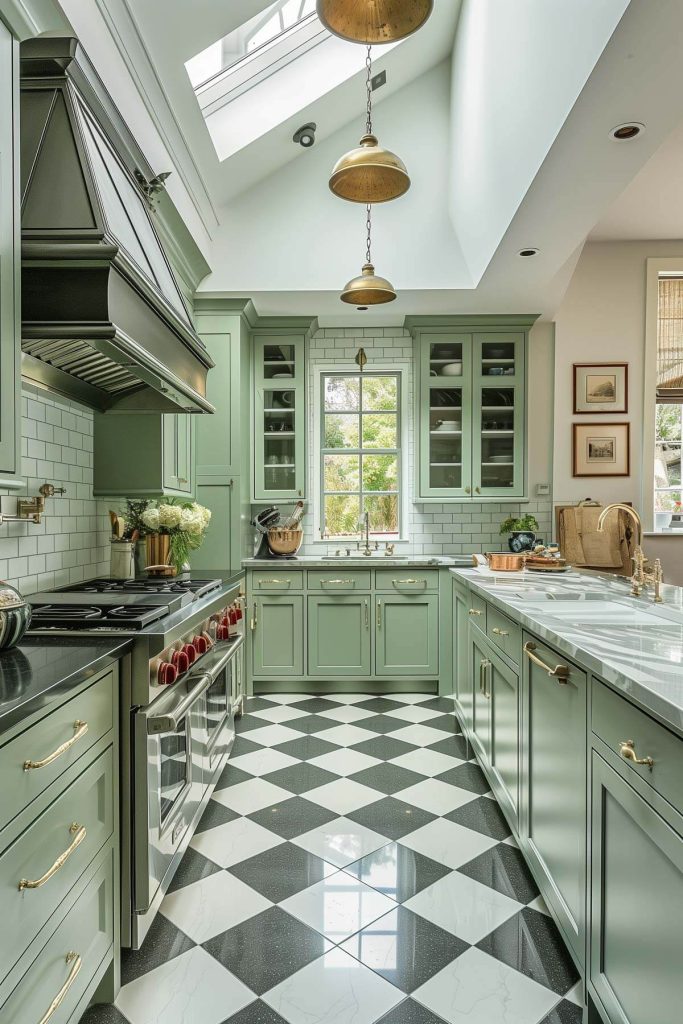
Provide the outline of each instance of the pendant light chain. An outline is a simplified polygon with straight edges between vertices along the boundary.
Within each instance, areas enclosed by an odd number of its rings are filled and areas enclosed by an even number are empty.
[[[366,254],[366,264],[372,264],[371,251],[371,231],[372,209],[371,205],[367,204],[366,229],[367,233]]]
[[[366,129],[366,135],[372,135],[372,87],[371,83],[372,73],[372,63],[371,46],[368,45],[366,59],[366,80],[367,102]]]

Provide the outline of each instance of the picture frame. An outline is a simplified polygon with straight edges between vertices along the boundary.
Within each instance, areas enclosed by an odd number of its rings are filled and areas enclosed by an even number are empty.
[[[628,363],[574,363],[573,368],[573,414],[596,414],[600,415],[628,413]]]
[[[573,477],[624,477],[630,475],[630,423],[626,422],[609,423],[601,422],[573,423]]]

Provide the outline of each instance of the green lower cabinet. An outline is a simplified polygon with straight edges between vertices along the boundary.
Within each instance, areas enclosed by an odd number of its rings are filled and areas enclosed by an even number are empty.
[[[679,1024],[682,1015],[683,985],[681,959],[683,908],[683,820],[671,809],[668,821],[595,751],[592,756],[592,909],[589,981],[611,1024],[640,1024],[649,1020],[658,1024]]]
[[[522,810],[520,836],[523,851],[535,870],[544,898],[552,908],[566,940],[580,962],[584,962],[586,874],[586,755],[587,675],[555,651],[524,633],[524,643],[534,645],[524,654],[522,711],[524,735],[521,782]]]
[[[302,676],[304,671],[303,604],[303,597],[299,595],[263,595],[255,598],[252,605],[252,671],[254,676]]]
[[[453,669],[453,695],[458,701],[461,714],[467,727],[471,729],[473,724],[473,691],[468,670],[468,635],[469,621],[467,595],[454,579],[453,584],[453,626],[452,631],[453,653],[452,659]]]
[[[386,595],[375,595],[375,675],[380,676],[413,676],[418,677],[437,676],[439,670],[438,595]]]
[[[486,690],[487,670],[490,664],[484,641],[474,626],[470,626],[469,635],[469,646],[470,678],[472,682],[473,698],[472,718],[473,744],[477,752],[486,762],[490,764],[491,707],[490,696]]]
[[[496,794],[500,802],[505,804],[509,815],[517,822],[519,798],[519,749],[520,735],[519,676],[501,659],[491,652],[485,676],[485,683],[491,705],[491,727],[490,758],[491,768],[498,783]]]
[[[371,607],[371,595],[354,595],[308,596],[308,674],[318,676],[338,675],[368,677],[371,673],[370,617]]]

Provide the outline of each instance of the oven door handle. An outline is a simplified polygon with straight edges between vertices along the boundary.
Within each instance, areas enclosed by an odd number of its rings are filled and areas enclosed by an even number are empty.
[[[206,673],[196,677],[196,684],[179,700],[178,704],[168,710],[156,715],[147,716],[147,735],[155,735],[176,732],[182,721],[195,703],[209,688],[212,684],[213,678],[210,674]]]
[[[239,635],[238,639],[227,642],[218,642],[210,652],[202,656],[201,660],[197,667],[215,679],[226,666],[243,642],[243,637]]]

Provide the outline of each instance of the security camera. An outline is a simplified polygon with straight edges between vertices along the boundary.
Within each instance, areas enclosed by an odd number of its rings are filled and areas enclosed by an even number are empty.
[[[309,148],[313,146],[315,142],[315,134],[317,126],[315,123],[308,123],[297,130],[293,136],[293,142],[298,144],[305,148]]]

